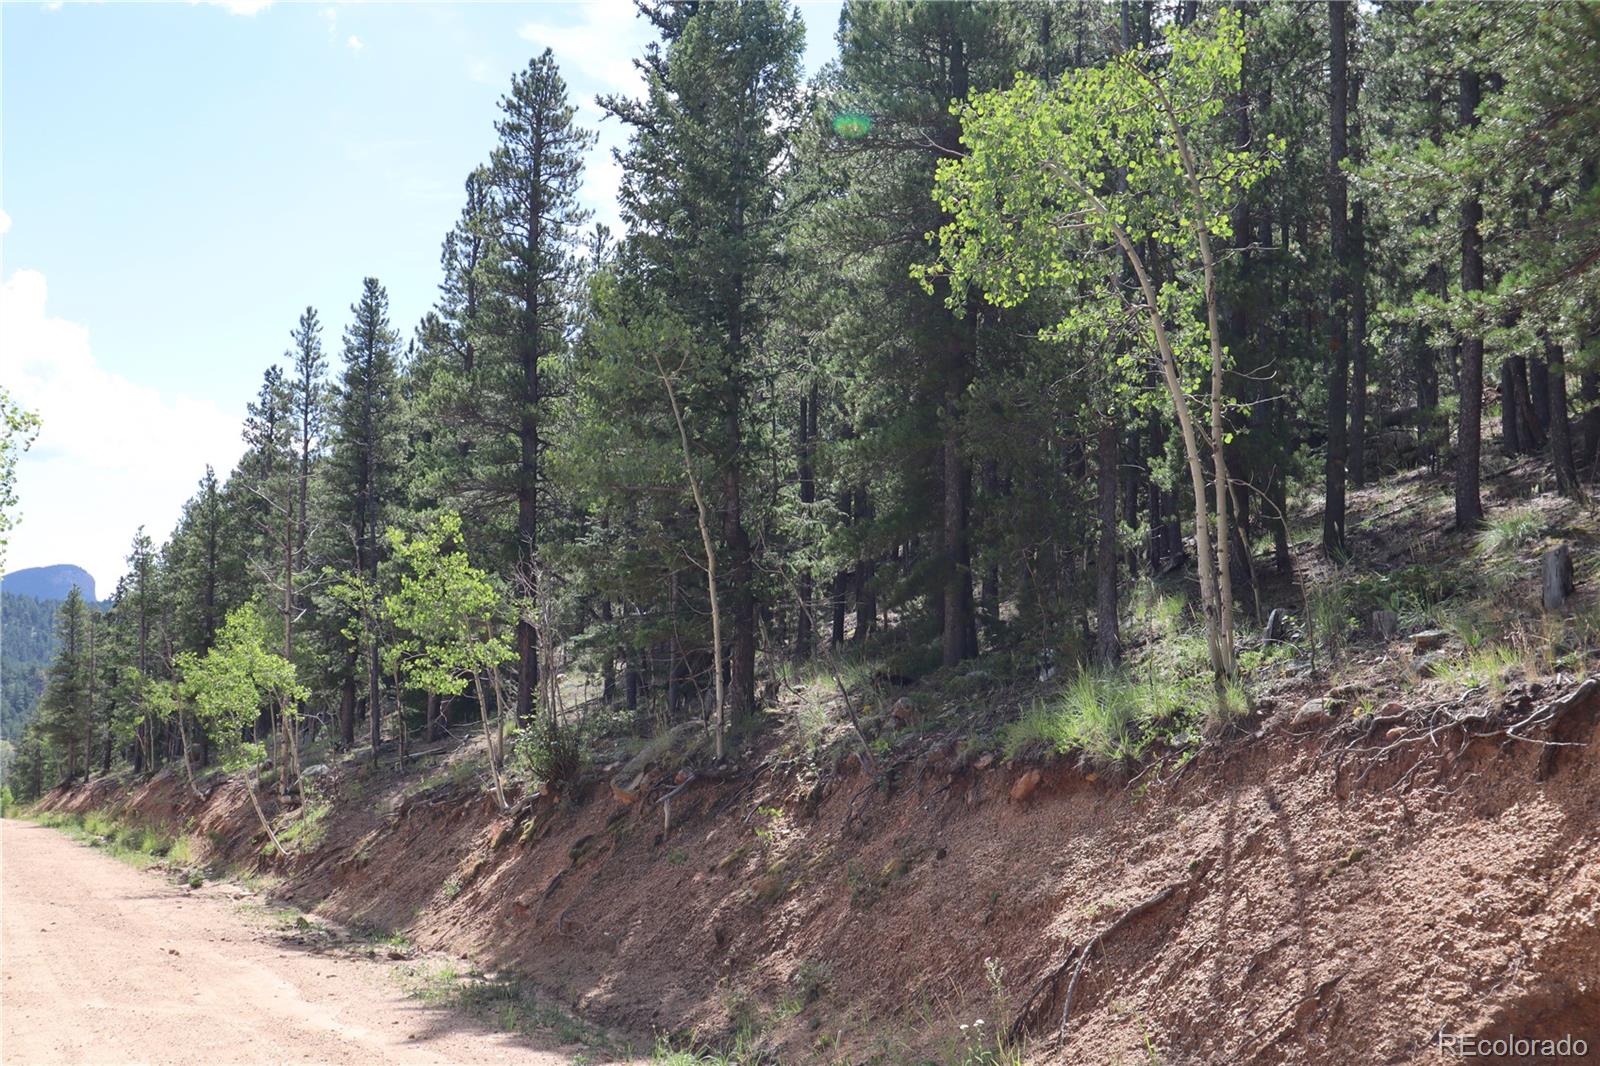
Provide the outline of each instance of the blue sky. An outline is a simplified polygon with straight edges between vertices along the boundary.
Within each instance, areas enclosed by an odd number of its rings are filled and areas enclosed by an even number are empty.
[[[615,223],[617,170],[609,155],[625,134],[593,104],[596,93],[639,91],[631,61],[653,35],[628,3],[328,4],[228,0],[218,3],[0,4],[0,380],[44,418],[44,431],[21,469],[22,523],[13,534],[7,569],[69,561],[87,567],[108,594],[136,526],[164,538],[208,461],[224,473],[239,456],[238,423],[266,365],[281,356],[300,310],[318,307],[331,360],[363,276],[376,275],[389,289],[393,321],[407,333],[435,298],[440,240],[459,212],[461,181],[492,147],[496,104],[513,74],[546,45],[554,48],[583,122],[600,133],[583,196],[598,220]],[[833,57],[839,3],[803,3],[809,73]]]

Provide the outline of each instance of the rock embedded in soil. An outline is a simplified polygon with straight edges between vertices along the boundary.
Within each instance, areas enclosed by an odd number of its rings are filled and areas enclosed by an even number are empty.
[[[1444,629],[1431,629],[1416,633],[1412,637],[1412,652],[1419,655],[1442,648],[1449,638],[1449,634]]]
[[[1022,803],[1028,800],[1038,788],[1042,780],[1042,774],[1039,769],[1033,768],[1024,773],[1013,785],[1010,791],[1010,799],[1016,803]]]
[[[1396,635],[1399,625],[1399,618],[1395,612],[1385,609],[1377,609],[1372,614],[1372,620],[1373,628],[1380,638],[1386,641],[1391,639]]]
[[[1263,638],[1265,642],[1282,642],[1288,637],[1289,616],[1283,608],[1274,608],[1269,614],[1265,629]]]
[[[1306,701],[1294,714],[1289,722],[1291,728],[1308,728],[1323,725],[1332,721],[1334,716],[1329,700],[1319,698]]]

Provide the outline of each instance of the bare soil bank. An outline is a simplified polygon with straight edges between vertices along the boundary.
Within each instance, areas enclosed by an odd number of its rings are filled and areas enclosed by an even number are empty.
[[[171,772],[123,794],[124,783],[100,780],[46,800],[52,810],[106,809],[123,818],[196,834],[212,860],[281,873],[280,896],[338,922],[402,931],[421,944],[520,972],[579,1011],[625,1030],[727,1037],[741,1028],[782,1062],[947,1062],[963,1045],[962,1024],[1019,1025],[1032,1062],[1401,1063],[1441,1061],[1437,1034],[1584,1038],[1600,1060],[1600,758],[1593,752],[1600,692],[1571,701],[1553,728],[1526,740],[1499,735],[1465,742],[1460,726],[1422,734],[1371,720],[1296,734],[1281,716],[1183,766],[1148,771],[1129,784],[1058,763],[984,765],[941,739],[876,783],[851,759],[819,781],[794,764],[748,755],[742,773],[692,782],[672,800],[669,831],[659,804],[625,804],[602,783],[563,804],[536,798],[503,817],[475,783],[445,783],[419,792],[419,778],[346,761],[322,780],[335,800],[322,841],[291,860],[272,860],[241,785],[226,782],[198,801]],[[1064,1040],[1057,1036],[1069,988],[1072,1002]]]

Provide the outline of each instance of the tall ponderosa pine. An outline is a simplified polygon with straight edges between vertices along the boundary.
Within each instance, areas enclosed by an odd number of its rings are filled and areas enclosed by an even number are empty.
[[[376,278],[366,278],[343,338],[343,371],[334,392],[329,429],[331,447],[327,467],[332,522],[339,526],[344,550],[338,564],[375,584],[381,544],[380,533],[388,512],[397,501],[402,450],[398,372],[399,337],[389,324],[387,294]],[[365,688],[374,763],[380,738],[381,716],[380,682],[381,650],[374,635],[365,669]],[[344,744],[354,742],[355,654],[349,651],[346,659],[340,727]]]
[[[290,427],[290,490],[284,501],[289,509],[284,551],[283,573],[284,631],[283,654],[292,661],[294,655],[293,626],[303,609],[304,592],[302,584],[309,574],[308,544],[312,530],[310,497],[315,469],[325,446],[327,387],[326,377],[327,365],[321,345],[321,326],[315,309],[307,306],[291,336],[293,346],[287,356],[291,369],[287,380]]]
[[[490,492],[515,500],[513,583],[525,603],[517,628],[517,716],[528,721],[538,678],[538,640],[534,625],[542,484],[541,460],[545,447],[544,410],[555,391],[552,381],[556,360],[564,352],[575,273],[574,249],[587,214],[577,203],[585,153],[594,137],[574,124],[575,114],[552,52],[547,49],[514,78],[495,127],[500,138],[484,176],[485,246],[477,271],[477,309],[472,328],[480,354],[473,382],[477,422],[490,428],[473,459],[478,475]]]
[[[752,457],[744,447],[753,373],[752,356],[764,325],[763,281],[770,275],[781,226],[776,170],[798,119],[799,62],[804,28],[796,12],[779,1],[644,7],[662,31],[665,47],[647,62],[648,90],[644,101],[606,100],[607,107],[633,127],[620,203],[648,277],[691,330],[699,363],[678,370],[682,401],[696,415],[687,430],[717,459],[714,500],[719,514],[732,628],[728,698],[734,715],[745,713],[754,704],[757,631],[754,546],[745,519],[745,484]]]
[[[46,738],[64,754],[66,777],[71,779],[81,770],[86,776],[90,769],[94,720],[90,697],[92,686],[92,611],[86,604],[79,589],[74,586],[57,612],[56,633],[58,652],[48,668],[46,685],[39,707],[40,722]]]

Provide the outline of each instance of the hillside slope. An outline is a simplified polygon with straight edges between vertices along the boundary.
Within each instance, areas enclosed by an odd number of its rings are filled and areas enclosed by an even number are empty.
[[[1538,697],[1539,727],[1504,733],[1531,714],[1522,696],[1429,719],[1403,715],[1306,731],[1279,714],[1252,735],[1126,785],[1058,763],[964,764],[960,751],[931,737],[921,756],[875,784],[856,765],[817,783],[759,759],[725,781],[693,783],[673,801],[669,831],[658,806],[625,804],[601,790],[565,805],[537,798],[500,817],[472,782],[370,771],[352,761],[331,774],[326,837],[288,861],[272,862],[241,787],[214,779],[201,802],[170,772],[123,796],[111,780],[49,797],[49,809],[113,808],[130,820],[191,832],[210,859],[277,872],[281,897],[345,924],[401,931],[424,946],[460,950],[495,968],[512,967],[580,1011],[644,1035],[657,1030],[756,1043],[782,1062],[961,1061],[962,1025],[1015,1023],[1036,1062],[1164,1062],[1434,1062],[1436,1033],[1551,1035],[1600,1033],[1600,764],[1590,748],[1600,714],[1600,682]],[[1055,1037],[1070,986],[1075,988],[1064,1043]],[[1071,949],[1103,933],[1080,968]]]
[[[56,652],[55,619],[57,603],[7,591],[0,593],[0,736],[10,740],[18,737],[32,716],[44,687],[46,669]]]

